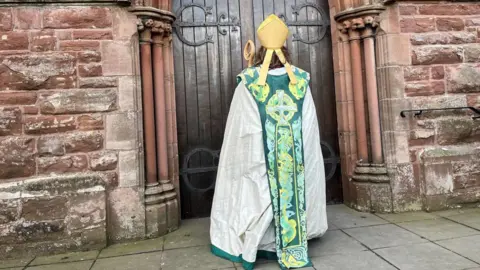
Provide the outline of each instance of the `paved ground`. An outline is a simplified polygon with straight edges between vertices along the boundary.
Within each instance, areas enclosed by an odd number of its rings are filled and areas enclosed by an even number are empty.
[[[310,251],[315,270],[389,270],[393,269],[418,270],[430,269],[441,270],[458,270],[463,269],[480,270],[480,209],[451,210],[443,212],[429,213],[422,212],[386,215],[375,215],[356,212],[342,205],[328,207],[330,228],[324,237],[319,240],[311,242]],[[0,262],[0,269],[57,270],[101,270],[105,269],[122,270],[167,270],[196,269],[200,270],[221,269],[242,269],[239,266],[211,255],[209,251],[208,219],[186,221],[182,224],[181,229],[163,238],[111,246],[100,251],[66,254],[48,257],[26,258],[22,260]],[[255,269],[279,269],[276,263],[261,261]]]

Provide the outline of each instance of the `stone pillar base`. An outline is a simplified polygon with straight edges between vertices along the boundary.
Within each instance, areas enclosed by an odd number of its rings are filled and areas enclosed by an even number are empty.
[[[152,238],[159,237],[177,229],[179,224],[179,205],[174,186],[168,181],[160,181],[164,183],[159,183],[146,187],[145,193],[146,217],[146,238]]]

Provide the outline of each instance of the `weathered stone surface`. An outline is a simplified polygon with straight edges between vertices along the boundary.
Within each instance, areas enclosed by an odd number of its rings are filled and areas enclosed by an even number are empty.
[[[454,190],[466,189],[480,187],[480,172],[477,172],[466,175],[456,175],[453,181],[454,183]]]
[[[435,195],[451,193],[453,190],[452,167],[451,164],[437,163],[431,164],[425,164],[424,167],[425,195]]]
[[[14,9],[14,12],[16,19],[14,23],[16,27],[14,28],[27,30],[28,29],[39,29],[43,26],[41,26],[42,22],[42,13],[41,11],[39,12],[38,8],[26,7],[21,7],[23,8],[18,8]]]
[[[18,237],[17,243],[34,242],[40,241],[59,240],[66,237],[64,236],[65,226],[63,221],[56,220],[46,221],[37,221],[27,222],[16,224],[13,230]]]
[[[103,147],[103,134],[98,132],[92,131],[93,132],[72,133],[68,134],[65,138],[65,149],[67,153],[86,152],[94,151],[99,150]]]
[[[472,44],[474,45],[469,45],[464,47],[464,51],[465,61],[468,62],[480,62],[480,44]]]
[[[409,146],[416,146],[432,144],[434,143],[435,135],[435,131],[433,130],[415,130],[410,132]]]
[[[93,77],[91,78],[80,78],[79,81],[79,87],[82,88],[108,88],[117,87],[117,78],[113,77]],[[101,68],[100,71],[101,73]]]
[[[459,48],[449,47],[439,47],[435,46],[435,47],[426,46],[424,47],[417,47],[413,49],[412,54],[412,64],[417,65],[445,64],[461,63],[463,60],[462,53]]]
[[[83,65],[79,65],[78,70],[78,72],[79,76],[84,77],[93,77],[102,76],[102,68],[101,64],[94,63],[90,63],[90,64]]]
[[[101,171],[112,170],[116,169],[118,161],[118,158],[116,152],[108,151],[104,151],[106,152],[99,152],[91,154],[90,155],[89,160],[90,158],[90,168],[94,171]]]
[[[37,52],[52,51],[56,49],[57,38],[54,35],[54,31],[52,30],[46,30],[42,31],[36,32],[31,33],[31,50],[35,52]]]
[[[417,7],[414,5],[399,5],[399,11],[400,15],[413,15],[417,14]]]
[[[419,81],[428,80],[430,76],[428,67],[407,67],[404,69],[404,73],[405,81]]]
[[[78,117],[77,116],[78,129],[86,131],[87,130],[103,130],[104,128],[104,124],[102,115],[83,115]]]
[[[119,154],[119,187],[134,187],[139,185],[139,177],[138,172],[139,168],[138,157],[138,151],[134,150],[135,151],[120,151]]]
[[[453,18],[455,17],[448,18],[444,17],[436,18],[436,22],[437,30],[442,31],[460,31],[464,30],[465,26],[464,22],[462,18]]]
[[[75,62],[75,58],[72,54],[65,53],[45,54],[31,53],[27,55],[15,55],[0,57],[0,90],[33,90],[45,88],[71,88],[72,83],[68,83],[68,77],[74,76],[76,72]],[[63,85],[63,87],[58,87],[59,85]]]
[[[439,80],[444,78],[445,74],[444,67],[442,66],[434,66],[432,67],[431,68],[431,75],[432,79]]]
[[[22,105],[35,104],[35,103],[37,99],[37,94],[33,92],[2,92],[0,96],[0,106],[9,105]]]
[[[427,96],[444,94],[445,92],[445,83],[442,81],[434,81],[430,82],[426,81],[427,82],[421,82],[409,83],[405,84],[405,92],[407,96]]]
[[[0,32],[0,50],[28,50],[29,45],[29,41],[27,32]]]
[[[38,107],[37,107],[33,105],[31,106],[24,106],[23,109],[24,114],[28,115],[29,114],[33,115],[37,115],[39,111]]]
[[[463,93],[480,92],[480,65],[462,65],[458,67],[449,67],[447,70],[447,79],[448,77],[447,86],[447,91],[451,93]]]
[[[454,118],[452,119],[442,119],[438,121],[437,126],[437,143],[441,145],[445,145],[470,142],[480,140],[480,125],[479,125],[470,119],[460,118]]]
[[[467,98],[467,105],[469,106],[476,107],[480,107],[480,95],[468,95]]]
[[[67,211],[66,205],[67,201],[67,197],[55,197],[51,198],[35,198],[23,199],[22,206],[22,217],[27,221],[53,220],[59,219],[63,219],[66,217]]]
[[[466,106],[467,102],[465,96],[458,95],[454,96],[443,96],[421,97],[417,97],[412,100],[412,109],[423,108],[428,109],[432,108],[453,107],[461,107]],[[442,114],[446,114],[443,111]]]
[[[410,40],[413,45],[425,45],[446,44],[458,44],[471,43],[475,43],[477,39],[477,34],[472,32],[453,32],[449,33],[429,33],[415,34],[411,36]]]
[[[43,22],[43,26],[46,28],[62,29],[75,28],[105,28],[111,26],[112,22],[111,14],[107,8],[97,7],[79,7],[77,8],[69,8],[49,9],[44,11]]]
[[[70,198],[66,208],[68,209],[68,213],[65,219],[65,223],[67,224],[67,231],[73,232],[73,231],[96,228],[100,228],[103,232],[103,236],[106,240],[105,228],[106,224],[106,199],[104,189],[94,192],[82,193]]]
[[[43,134],[63,132],[74,130],[76,129],[75,117],[71,116],[26,116],[25,119],[25,123],[24,130],[26,134],[33,134],[31,135],[39,134]]]
[[[16,135],[20,135],[22,132],[22,114],[20,108],[16,107],[11,107],[13,108],[0,108],[0,136]]]
[[[77,40],[73,40],[75,41],[61,41],[60,44],[60,49],[63,51],[73,51],[75,52],[89,50],[98,50],[100,47],[100,43],[97,41]]]
[[[480,18],[477,18],[473,17],[475,18],[470,18],[465,20],[465,25],[468,27],[476,26],[480,26]]]
[[[480,14],[480,6],[473,4],[456,4],[448,5],[442,4],[444,5],[432,4],[428,4],[419,6],[419,13],[422,15],[452,15],[456,16],[463,15],[473,15]]]
[[[101,61],[101,53],[97,51],[84,51],[78,53],[78,59],[80,63],[84,63],[99,62]]]
[[[16,137],[14,138],[4,138],[0,139],[0,179],[14,178],[19,177],[27,177],[33,175],[35,172],[35,156],[34,158],[35,150],[35,141],[30,138],[22,138]]]
[[[402,32],[412,32],[416,33],[421,32],[428,32],[435,31],[435,19],[433,18],[402,18],[400,21],[400,28]]]
[[[125,111],[130,110],[134,110],[135,108],[136,102],[138,102],[135,97],[135,92],[137,89],[137,87],[134,76],[129,76],[127,77],[120,77],[119,80],[119,86],[118,90],[119,100],[119,106],[121,110]]]
[[[107,41],[102,41],[102,57],[103,71],[104,75],[108,76],[121,75],[133,75],[133,53],[132,44],[129,42]]]
[[[7,8],[1,8],[0,11],[0,31],[8,31],[12,29],[12,24],[13,26],[12,20],[12,16],[11,9]]]
[[[18,220],[19,216],[19,204],[20,204],[18,199],[13,199],[11,200],[0,200],[0,225],[5,224]]]
[[[57,196],[64,195],[78,194],[80,192],[99,191],[103,190],[104,182],[101,176],[97,174],[85,173],[87,174],[72,174],[49,176],[42,176],[27,180],[23,184],[23,190],[22,197],[34,197],[43,196],[46,194],[51,196],[53,195]]]
[[[42,156],[47,156],[52,155],[57,156],[61,156],[65,154],[65,146],[64,142],[62,138],[58,136],[49,136],[47,137],[40,137],[37,142],[37,150],[39,155]]]
[[[112,31],[108,30],[76,30],[74,31],[73,32],[73,39],[88,40],[109,40],[113,39]]]
[[[67,91],[57,92],[53,94],[48,94],[41,97],[40,102],[40,111],[45,114],[60,114],[73,113],[96,112],[103,112],[115,110],[117,106],[116,102],[117,98],[117,94],[115,90],[75,90],[73,91]]]
[[[111,208],[109,215],[109,227],[108,229],[110,241],[117,242],[123,239],[129,239],[142,238],[145,234],[145,211],[143,202],[141,198],[141,195],[136,188],[116,188],[109,193],[108,203]]]
[[[59,40],[72,40],[72,32],[69,30],[55,30],[55,35],[58,39]]]
[[[73,155],[75,156],[53,157],[47,157],[39,158],[37,163],[38,167],[38,173],[43,174],[53,173],[60,174],[65,173],[82,172],[88,170],[88,163],[86,155]]]
[[[106,116],[106,149],[115,150],[129,150],[137,148],[137,135],[136,131],[134,127],[136,122],[136,117],[135,113],[131,112],[126,112],[124,113],[114,114]]]

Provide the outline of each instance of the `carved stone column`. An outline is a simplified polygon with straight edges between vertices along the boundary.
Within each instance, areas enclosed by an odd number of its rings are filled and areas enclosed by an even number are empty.
[[[142,7],[133,7],[131,11],[138,16],[138,29],[142,38],[141,57],[142,61],[141,65],[143,94],[143,111],[145,136],[146,167],[147,173],[147,183],[145,193],[146,215],[146,233],[148,237],[155,237],[163,235],[177,228],[179,223],[179,206],[177,193],[173,184],[174,159],[169,160],[169,152],[171,137],[172,116],[168,114],[172,107],[172,85],[167,78],[169,77],[172,54],[165,50],[169,45],[171,37],[171,26],[175,18],[172,13],[152,7]],[[155,5],[165,5],[165,1],[159,2],[154,0]]]
[[[346,202],[358,210],[367,211],[389,212],[392,210],[391,197],[390,179],[383,161],[380,120],[380,114],[377,89],[376,67],[374,35],[378,22],[378,16],[385,8],[380,5],[364,5],[353,9],[349,9],[339,13],[334,16],[338,24],[338,29],[343,33],[348,35],[350,53],[344,52],[344,64],[351,64],[352,84],[354,99],[355,129],[358,155],[349,187],[351,197]],[[367,97],[368,111],[365,113],[365,93]],[[367,116],[369,126],[368,133],[366,122]],[[345,82],[345,86],[348,90],[349,84]]]

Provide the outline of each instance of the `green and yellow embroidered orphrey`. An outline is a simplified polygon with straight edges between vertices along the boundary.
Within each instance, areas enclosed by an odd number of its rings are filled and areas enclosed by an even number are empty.
[[[308,254],[306,222],[305,184],[302,127],[302,111],[304,98],[309,84],[309,73],[294,67],[293,69],[298,81],[296,85],[290,84],[287,74],[277,76],[269,75],[265,86],[258,85],[259,67],[253,67],[247,69],[238,76],[238,82],[243,81],[247,88],[254,98],[259,110],[263,129],[263,139],[270,192],[274,214],[274,219],[277,255],[280,266],[285,269],[312,266]]]

